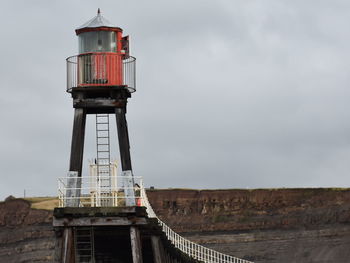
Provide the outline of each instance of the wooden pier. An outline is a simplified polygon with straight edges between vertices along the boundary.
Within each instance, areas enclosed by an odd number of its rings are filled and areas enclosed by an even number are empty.
[[[189,263],[200,262],[193,259],[173,246],[166,236],[155,218],[148,218],[145,207],[83,207],[77,208],[69,207],[55,208],[53,224],[56,232],[57,243],[55,257],[55,262],[69,263],[88,262],[93,262],[97,263],[102,262],[148,263]]]

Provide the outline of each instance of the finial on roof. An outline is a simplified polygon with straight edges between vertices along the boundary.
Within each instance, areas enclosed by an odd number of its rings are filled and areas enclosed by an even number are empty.
[[[100,8],[98,8],[97,14],[100,14]]]

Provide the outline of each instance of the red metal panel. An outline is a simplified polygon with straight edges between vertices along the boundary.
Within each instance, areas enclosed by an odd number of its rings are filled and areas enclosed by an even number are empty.
[[[82,87],[97,86],[119,86],[123,85],[123,69],[122,54],[118,53],[109,53],[97,52],[95,53],[90,53],[80,54],[78,57],[78,86]]]

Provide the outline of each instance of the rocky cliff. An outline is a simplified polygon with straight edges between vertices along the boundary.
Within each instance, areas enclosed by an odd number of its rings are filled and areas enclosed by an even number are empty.
[[[333,263],[350,262],[350,252],[348,248],[350,244],[350,189],[314,189],[228,190],[194,190],[168,189],[148,191],[148,196],[158,216],[175,230],[192,240],[228,254],[259,262],[316,262]],[[12,199],[0,203],[0,262],[52,262],[54,253],[55,237],[51,225],[52,211],[32,209],[29,202],[19,199]]]
[[[52,226],[52,211],[31,209],[31,205],[30,202],[20,199],[11,199],[0,203],[0,262],[3,263],[34,262],[53,262],[54,249],[55,245],[55,238]]]
[[[183,190],[170,189],[166,190],[149,191],[148,196],[157,214],[177,231],[182,232],[223,231],[245,231],[252,230],[310,228],[322,225],[345,224],[350,222],[350,190],[340,189],[308,189],[234,190]]]
[[[175,230],[191,240],[222,252],[258,262],[317,262],[332,263],[350,262],[350,252],[348,248],[350,244],[350,190],[346,189],[285,189],[229,190],[174,190],[160,190],[148,192],[148,196],[157,214],[163,220]]]

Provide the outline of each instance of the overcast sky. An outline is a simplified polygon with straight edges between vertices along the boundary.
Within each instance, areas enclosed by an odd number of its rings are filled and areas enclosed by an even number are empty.
[[[333,0],[277,0],[155,1],[93,1],[3,0],[1,4],[1,83],[0,110],[1,121],[0,140],[0,200],[9,195],[22,196],[25,188],[28,195],[56,195],[57,178],[67,175],[69,159],[73,116],[72,100],[66,91],[66,57],[77,54],[77,40],[74,29],[96,15],[97,8],[101,7],[102,15],[130,35],[131,54],[137,58],[137,91],[129,101],[127,118],[129,127],[133,167],[135,175],[144,177],[145,185],[160,188],[176,187],[199,188],[343,187],[350,187],[350,149],[350,31],[350,2]],[[85,160],[95,157],[94,119],[89,115],[87,130]],[[115,128],[112,129],[114,156],[119,159]]]

